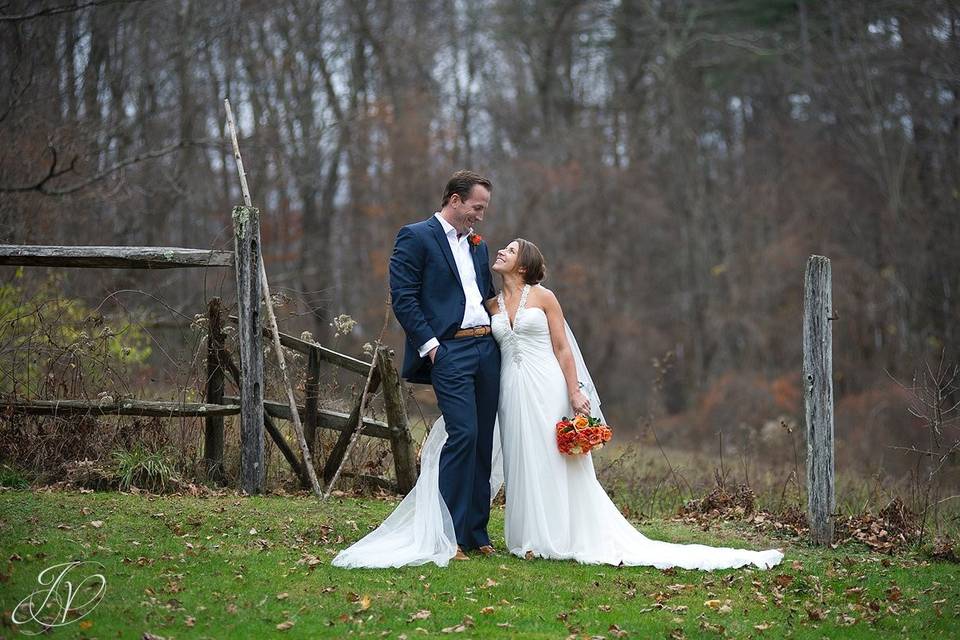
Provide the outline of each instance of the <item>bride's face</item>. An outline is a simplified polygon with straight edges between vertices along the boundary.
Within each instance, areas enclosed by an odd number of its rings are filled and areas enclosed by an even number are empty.
[[[517,260],[519,248],[519,244],[514,240],[504,248],[498,251],[492,270],[502,275],[513,272],[517,267]]]

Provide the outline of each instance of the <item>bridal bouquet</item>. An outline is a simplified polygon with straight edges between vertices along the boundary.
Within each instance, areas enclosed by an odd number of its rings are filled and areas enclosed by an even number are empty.
[[[587,453],[592,449],[599,449],[612,438],[612,432],[610,427],[602,423],[599,419],[582,415],[576,415],[572,420],[565,416],[556,425],[557,444],[560,452],[566,455],[578,455]]]

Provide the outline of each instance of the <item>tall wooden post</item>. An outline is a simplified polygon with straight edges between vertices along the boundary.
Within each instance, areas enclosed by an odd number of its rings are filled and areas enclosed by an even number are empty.
[[[310,452],[306,442],[298,410],[292,383],[286,367],[285,358],[280,340],[278,327],[270,295],[269,283],[260,252],[259,222],[257,224],[256,242],[254,247],[258,254],[259,282],[263,295],[263,299],[270,331],[273,341],[274,349],[281,374],[292,418],[291,423],[301,449],[305,468],[313,490],[317,496],[321,497],[321,489],[314,469]],[[253,206],[240,153],[236,127],[229,101],[224,99],[228,128],[229,128],[245,206],[247,210],[259,212]]]
[[[259,209],[249,206],[237,206],[233,210],[234,241],[238,299],[238,316],[239,352],[241,364],[240,391],[241,417],[241,489],[250,495],[262,492],[265,476],[265,455],[264,436],[262,323],[260,313],[261,288],[260,269],[260,250]]]
[[[834,529],[832,515],[835,509],[833,389],[832,382],[832,319],[831,264],[829,258],[814,255],[809,258],[806,269],[804,294],[803,365],[806,423],[808,514],[812,543],[819,545],[832,544]]]
[[[225,337],[223,333],[221,299],[215,296],[208,302],[207,368],[206,391],[206,402],[209,404],[222,405],[224,396],[224,369],[220,361],[220,354],[224,347]],[[224,481],[223,467],[224,443],[224,416],[206,416],[205,422],[204,461],[208,479],[218,484]]]
[[[391,433],[391,447],[394,460],[398,491],[403,494],[409,493],[417,482],[416,455],[413,440],[409,430],[408,419],[403,394],[402,382],[392,360],[392,352],[385,348],[377,351],[378,360],[377,364],[381,374],[386,414]]]

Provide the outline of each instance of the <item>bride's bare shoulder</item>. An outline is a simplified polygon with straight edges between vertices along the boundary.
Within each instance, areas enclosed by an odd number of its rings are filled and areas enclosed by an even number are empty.
[[[548,308],[560,305],[555,294],[549,289],[539,284],[531,287],[531,295],[533,296],[536,306]]]

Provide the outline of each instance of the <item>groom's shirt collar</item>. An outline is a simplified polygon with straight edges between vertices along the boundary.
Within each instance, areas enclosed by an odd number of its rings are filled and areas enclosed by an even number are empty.
[[[439,220],[445,234],[449,237],[452,232],[456,239],[461,239],[462,237],[452,225],[442,216],[441,212],[438,211],[433,214]],[[462,235],[468,235],[473,231],[470,229],[467,233]]]

